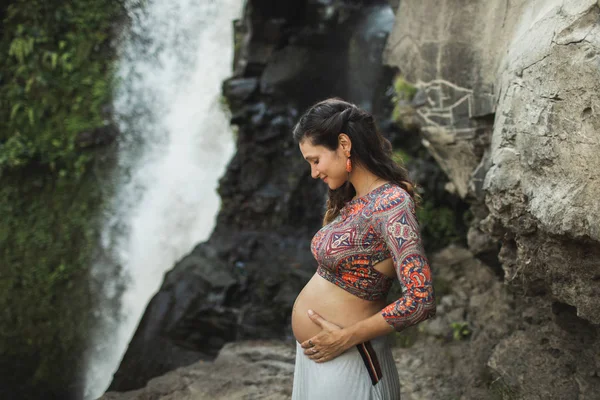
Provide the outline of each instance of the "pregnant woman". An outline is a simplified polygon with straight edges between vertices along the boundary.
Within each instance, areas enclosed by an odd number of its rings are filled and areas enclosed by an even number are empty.
[[[292,328],[297,341],[296,364],[294,376],[293,400],[357,400],[370,399],[393,400],[401,399],[398,375],[388,342],[388,334],[416,324],[435,315],[435,303],[430,270],[421,242],[415,213],[413,188],[404,169],[392,160],[391,144],[377,130],[371,114],[341,99],[329,99],[312,106],[301,118],[292,132],[302,154],[311,167],[311,174],[314,179],[321,179],[330,187],[323,228],[315,234],[311,244],[311,250],[318,263],[317,271],[298,296],[293,309]],[[394,279],[400,280],[403,296],[390,304],[386,304],[386,297]]]

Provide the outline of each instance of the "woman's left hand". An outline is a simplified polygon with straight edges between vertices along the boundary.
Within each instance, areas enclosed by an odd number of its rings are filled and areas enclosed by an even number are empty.
[[[309,309],[309,318],[316,324],[322,328],[321,332],[315,336],[301,344],[305,354],[311,359],[318,363],[329,361],[343,353],[348,347],[348,338],[344,329],[326,320],[316,313]]]

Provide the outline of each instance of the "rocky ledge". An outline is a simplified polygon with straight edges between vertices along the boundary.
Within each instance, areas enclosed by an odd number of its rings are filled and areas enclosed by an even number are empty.
[[[212,362],[201,361],[186,367],[180,368],[149,381],[143,389],[122,393],[108,393],[100,400],[215,400],[219,399],[274,400],[290,399],[291,394],[295,352],[293,345],[277,341],[244,341],[226,344],[221,350],[217,358]]]
[[[525,301],[509,291],[497,278],[493,270],[483,264],[464,248],[448,247],[431,258],[438,291],[438,317],[397,335],[393,353],[399,373],[403,400],[428,400],[453,398],[472,399],[567,399],[578,390],[572,386],[575,381],[584,386],[588,395],[600,391],[594,361],[594,350],[600,346],[600,341],[591,328],[560,307],[549,308],[536,298]],[[294,342],[272,341],[243,341],[225,344],[215,361],[200,361],[153,379],[142,389],[121,393],[109,392],[99,400],[185,400],[287,399],[291,398],[295,351]],[[503,370],[508,364],[520,378],[517,383],[491,372]],[[558,344],[568,338],[573,342],[570,346],[558,348]],[[579,352],[578,343],[586,343],[588,351]],[[513,347],[522,345],[523,351],[516,353]],[[527,368],[534,361],[537,368]]]

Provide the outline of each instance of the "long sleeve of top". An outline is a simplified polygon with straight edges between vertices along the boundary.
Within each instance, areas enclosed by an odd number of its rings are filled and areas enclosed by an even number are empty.
[[[434,316],[436,308],[430,268],[422,246],[413,200],[405,191],[401,197],[394,196],[383,198],[383,202],[380,206],[376,226],[377,231],[385,243],[392,257],[395,271],[404,291],[403,296],[383,309],[381,313],[385,320],[397,331]],[[384,203],[393,199],[394,201],[389,204]]]

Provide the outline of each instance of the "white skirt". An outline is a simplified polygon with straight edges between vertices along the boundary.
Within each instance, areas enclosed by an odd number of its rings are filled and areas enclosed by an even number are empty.
[[[317,363],[307,357],[304,353],[304,349],[297,342],[292,400],[400,400],[400,386],[398,374],[389,344],[389,336],[383,336],[353,347],[334,359],[323,363]]]

